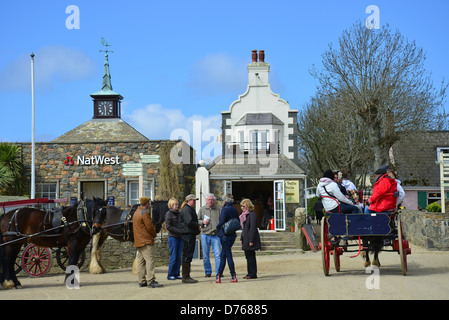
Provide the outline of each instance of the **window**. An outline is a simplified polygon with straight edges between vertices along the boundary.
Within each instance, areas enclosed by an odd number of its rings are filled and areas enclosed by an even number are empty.
[[[57,197],[57,183],[55,182],[53,183],[43,183],[38,185],[38,193],[40,198],[56,199]],[[52,204],[46,204],[42,205],[42,209],[44,210],[48,210],[57,206],[54,203]]]
[[[259,131],[257,130],[254,130],[250,131],[250,154],[256,154],[260,151],[269,152],[270,148],[270,131],[268,130],[263,130]]]
[[[139,181],[137,180],[130,180],[127,185],[128,189],[127,196],[128,194],[127,201],[128,205],[140,204],[139,203]],[[153,180],[148,180],[150,181],[144,181],[143,186],[143,195],[150,198],[151,200],[155,200],[153,198]]]
[[[434,202],[441,200],[441,193],[439,192],[428,192],[427,197],[427,205],[429,205]]]
[[[437,161],[439,164],[440,153],[442,153],[449,154],[449,147],[438,147],[437,150]]]

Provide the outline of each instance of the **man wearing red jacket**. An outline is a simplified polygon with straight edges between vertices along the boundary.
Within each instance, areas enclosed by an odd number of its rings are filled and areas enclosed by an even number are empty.
[[[387,171],[389,168],[387,166],[383,166],[375,172],[376,176],[376,181],[374,185],[372,194],[369,200],[370,203],[369,208],[369,212],[385,212],[392,211],[396,208],[397,194],[397,182],[393,179],[388,176]]]

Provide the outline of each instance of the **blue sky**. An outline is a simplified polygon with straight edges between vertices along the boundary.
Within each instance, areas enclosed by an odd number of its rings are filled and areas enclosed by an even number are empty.
[[[431,71],[436,85],[449,76],[449,26],[448,22],[449,0],[412,1],[390,0],[319,0],[315,1],[291,0],[166,1],[141,0],[47,1],[4,1],[1,6],[0,17],[1,42],[0,49],[0,141],[31,141],[31,108],[30,53],[35,52],[36,90],[36,141],[50,141],[92,118],[93,106],[90,94],[101,89],[104,55],[100,53],[102,36],[111,45],[109,58],[113,89],[124,97],[122,104],[122,118],[150,139],[169,139],[173,130],[183,128],[191,132],[193,120],[201,121],[201,129],[220,128],[222,111],[228,110],[231,103],[246,91],[247,75],[246,65],[251,62],[251,49],[265,50],[266,61],[271,65],[270,81],[272,90],[288,101],[292,109],[300,109],[314,93],[316,82],[308,73],[312,65],[321,66],[321,56],[330,43],[337,43],[338,37],[358,20],[364,21],[368,16],[365,9],[370,5],[377,5],[380,11],[380,25],[389,24],[393,30],[397,28],[408,40],[413,40],[427,52],[426,70]],[[79,8],[79,29],[68,29],[65,22],[70,15],[65,9],[72,4]]]

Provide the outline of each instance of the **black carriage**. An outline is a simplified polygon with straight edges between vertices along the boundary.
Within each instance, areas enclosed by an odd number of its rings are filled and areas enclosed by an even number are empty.
[[[326,213],[322,219],[321,230],[321,241],[319,245],[321,249],[323,270],[324,274],[328,277],[330,266],[330,256],[332,255],[336,272],[340,272],[340,256],[347,252],[358,252],[352,258],[357,256],[363,252],[368,255],[370,251],[382,251],[397,252],[400,258],[402,273],[405,277],[407,270],[407,255],[411,254],[409,243],[404,236],[399,211],[392,212],[363,214],[354,214]],[[377,241],[369,241],[366,239],[374,239]]]

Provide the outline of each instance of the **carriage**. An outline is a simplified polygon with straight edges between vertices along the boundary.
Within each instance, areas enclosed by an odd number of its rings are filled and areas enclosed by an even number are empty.
[[[31,243],[24,247],[20,254],[17,258],[15,264],[15,270],[16,274],[23,270],[29,277],[39,277],[45,275],[52,267],[53,256],[55,256],[58,266],[65,271],[68,265],[68,253],[66,247],[60,247],[52,248],[40,247],[33,243]],[[0,207],[5,215],[7,207],[9,209],[19,207],[39,205],[50,204],[55,204],[67,202],[67,199],[59,199],[37,198],[39,199],[21,200],[4,202],[0,202]],[[81,251],[77,266],[81,268],[85,260],[85,252]],[[44,231],[40,233],[43,234],[48,231]],[[6,243],[1,245],[6,245],[10,243]]]
[[[374,251],[376,256],[379,251],[395,252],[399,253],[402,273],[405,276],[407,272],[407,255],[411,254],[409,243],[404,237],[400,215],[400,211],[391,212],[359,214],[326,213],[322,219],[321,228],[321,242],[318,244],[321,250],[323,270],[325,276],[329,276],[330,262],[332,254],[335,269],[338,273],[340,270],[340,257],[345,252],[356,252],[351,258],[357,257],[360,253],[364,253],[367,259],[369,259],[369,252]]]

